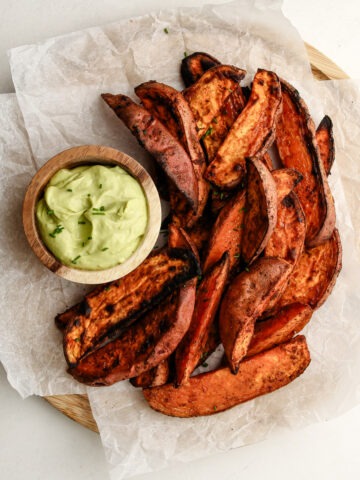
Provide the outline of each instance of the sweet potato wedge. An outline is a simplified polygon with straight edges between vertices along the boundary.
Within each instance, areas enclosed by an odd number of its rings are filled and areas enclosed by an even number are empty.
[[[237,87],[239,83],[244,77],[246,72],[236,67],[227,65],[219,65],[208,70],[192,85],[183,91],[183,95],[189,104],[194,116],[198,133],[198,137],[201,138],[206,135],[213,119],[217,116],[224,102],[227,98]]]
[[[247,353],[247,357],[252,356],[269,349],[275,346],[288,341],[301,331],[309,321],[312,315],[313,311],[310,306],[298,303],[294,303],[283,307],[272,317],[266,319],[255,324],[254,334],[251,340]]]
[[[135,92],[140,99],[145,108],[161,122],[180,143],[184,148],[190,157],[198,184],[198,205],[195,212],[190,211],[186,216],[186,220],[180,223],[190,226],[201,216],[207,201],[209,190],[209,184],[204,180],[203,175],[206,165],[203,151],[198,138],[196,127],[193,115],[187,102],[181,93],[172,87],[155,81],[149,81],[140,85],[135,88]]]
[[[210,55],[206,53],[202,52],[195,52],[192,54],[184,57],[182,61],[180,70],[182,78],[186,87],[190,86],[194,83],[208,70],[213,67],[221,64],[217,59]]]
[[[331,238],[319,246],[307,249],[303,252],[290,276],[288,284],[279,301],[277,307],[297,302],[310,305],[313,311],[321,306],[330,294],[335,284],[342,265],[342,251],[340,237],[336,228]]]
[[[183,337],[189,326],[194,309],[195,297],[195,284],[188,282],[187,286],[181,288],[175,291],[163,302],[146,314],[140,319],[125,330],[119,337],[81,359],[76,366],[68,370],[71,375],[79,381],[88,385],[98,386],[105,385],[111,385],[116,382],[136,376],[154,367],[167,358],[175,349]]]
[[[288,342],[244,360],[241,364],[237,375],[233,375],[228,367],[201,374],[190,378],[188,383],[177,388],[170,384],[150,389],[143,390],[144,396],[151,408],[164,414],[177,417],[191,417],[215,414],[257,397],[274,391],[288,384],[304,372],[310,362],[310,356],[305,337],[298,336]]]
[[[204,149],[206,154],[207,162],[211,163],[233,124],[243,109],[246,102],[241,87],[237,86],[230,95],[226,98],[217,114],[212,120],[208,128],[201,138]]]
[[[265,256],[280,258],[295,266],[303,251],[305,239],[306,227],[306,221],[304,213],[296,194],[293,192],[286,196],[278,203],[277,216],[277,221],[276,226],[269,239],[264,251]]]
[[[287,168],[280,168],[271,172],[276,184],[277,195],[278,203],[282,201],[285,197],[293,191],[297,184],[301,181],[303,177],[300,173],[293,169]]]
[[[209,335],[210,329],[215,317],[226,283],[229,271],[229,257],[226,252],[220,260],[203,278],[198,288],[193,316],[188,330],[178,347],[175,354],[175,384],[180,385],[187,382],[202,356]]]
[[[282,99],[279,79],[275,73],[259,69],[254,78],[251,95],[245,107],[236,120],[218,151],[216,156],[207,168],[205,178],[220,188],[227,189],[232,189],[244,181],[246,170],[246,157],[262,157],[267,151],[273,142],[275,135],[277,120],[281,112]]]
[[[168,246],[171,248],[181,248],[188,249],[192,252],[198,263],[200,263],[200,259],[198,251],[196,246],[184,229],[178,227],[170,223],[168,231]]]
[[[206,272],[219,260],[225,252],[228,252],[229,258],[229,270],[232,270],[235,265],[239,260],[241,251],[241,241],[243,230],[244,217],[246,208],[245,205],[246,200],[245,191],[240,191],[223,207],[219,214],[211,231],[208,244],[203,267],[203,271]]]
[[[123,278],[85,296],[83,313],[76,314],[66,327],[64,334],[64,349],[65,357],[70,367],[74,367],[82,357],[112,338],[151,308],[157,304],[173,290],[183,283],[199,274],[198,264],[192,253],[188,250],[180,249],[170,249],[148,257],[142,264]]]
[[[295,187],[295,191],[298,196],[306,217],[307,226],[306,243],[309,247],[318,245],[330,238],[334,229],[336,217],[334,203],[327,180],[324,168],[320,159],[319,150],[316,143],[314,123],[304,102],[296,89],[283,80],[281,84],[283,99],[283,111],[280,117],[277,131],[276,142],[281,162],[286,167],[295,169],[303,175],[303,180]]]
[[[235,373],[237,373],[241,361],[245,356],[254,331],[255,320],[266,310],[267,306],[271,299],[283,285],[286,281],[288,272],[291,267],[288,263],[282,260],[274,258],[261,258],[256,261],[248,270],[241,273],[233,280],[223,298],[220,309],[219,325],[220,335],[231,370]]]
[[[149,388],[166,384],[169,381],[170,371],[169,359],[167,358],[156,366],[146,371],[135,377],[130,378],[130,382],[134,387]]]
[[[319,148],[320,156],[322,162],[325,170],[326,175],[329,175],[334,161],[335,155],[335,147],[333,133],[333,125],[331,120],[329,116],[325,115],[318,127],[316,131],[316,140]]]
[[[244,261],[248,264],[255,260],[264,249],[276,225],[277,219],[277,196],[276,185],[272,175],[262,162],[254,158],[255,159],[247,159],[247,177],[246,200],[243,230],[244,231],[241,244],[241,254]]]
[[[172,136],[167,128],[143,107],[135,103],[128,97],[124,95],[101,94],[102,98],[108,105],[130,130],[137,139],[140,144],[152,155],[172,182],[185,197],[189,203],[192,209],[196,211],[198,207],[198,183],[193,166],[188,154],[178,141]]]

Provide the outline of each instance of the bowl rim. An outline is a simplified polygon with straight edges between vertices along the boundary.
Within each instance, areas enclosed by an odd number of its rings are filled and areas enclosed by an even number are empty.
[[[62,278],[78,283],[89,284],[99,284],[113,281],[122,277],[129,273],[142,263],[152,250],[157,240],[161,225],[161,203],[157,189],[150,175],[138,161],[121,151],[102,145],[83,145],[64,150],[51,158],[39,169],[32,179],[26,191],[23,202],[22,217],[24,232],[32,250],[45,267]],[[140,244],[132,255],[122,263],[113,267],[102,270],[88,270],[73,268],[61,263],[44,244],[38,230],[36,218],[36,205],[46,186],[55,173],[63,168],[73,168],[85,164],[92,165],[117,165],[121,167],[139,182],[144,192],[148,208],[148,220],[146,230]]]

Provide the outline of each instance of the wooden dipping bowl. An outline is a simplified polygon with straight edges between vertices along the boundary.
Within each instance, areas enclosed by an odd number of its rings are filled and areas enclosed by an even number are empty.
[[[109,282],[124,276],[141,264],[153,248],[158,237],[161,223],[161,205],[157,190],[149,174],[138,162],[129,156],[119,151],[109,147],[97,145],[87,145],[68,149],[51,158],[34,176],[26,192],[23,205],[23,224],[25,233],[32,250],[42,263],[50,270],[61,277],[74,282],[88,284],[99,284]],[[139,182],[146,196],[148,207],[148,221],[146,230],[142,241],[134,253],[123,263],[109,269],[94,271],[78,269],[63,265],[45,246],[39,234],[35,215],[36,205],[49,181],[57,171],[63,168],[70,168],[82,165],[89,165],[92,164],[120,166]]]

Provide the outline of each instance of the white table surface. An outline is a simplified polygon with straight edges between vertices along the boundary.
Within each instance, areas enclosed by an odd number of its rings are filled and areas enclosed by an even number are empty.
[[[182,469],[164,471],[135,478],[150,480],[221,479],[225,480],[292,479],[358,480],[360,476],[359,440],[360,436],[360,406],[336,419],[300,430],[276,435],[265,441],[185,465]],[[4,370],[0,365],[0,479],[13,480],[74,480],[108,479],[107,467],[99,436],[70,420],[40,398],[30,398],[23,400],[8,384]],[[95,25],[106,23],[123,17],[145,13],[163,6],[169,7],[207,4],[207,0],[133,0],[129,1],[113,0],[0,0],[0,93],[12,92],[13,88],[6,53],[9,48]],[[360,0],[284,0],[283,11],[299,31],[302,37],[329,57],[353,78],[360,78],[360,64],[358,51],[360,43]],[[212,0],[212,3],[222,3],[222,0]]]

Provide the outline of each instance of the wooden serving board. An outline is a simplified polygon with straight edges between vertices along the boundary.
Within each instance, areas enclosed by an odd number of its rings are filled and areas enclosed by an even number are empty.
[[[48,402],[61,412],[78,423],[91,430],[98,433],[97,425],[93,417],[87,395],[74,394],[70,395],[59,395],[44,397],[47,402]],[[347,74],[341,70],[338,66],[327,57],[310,45],[305,43],[311,66],[314,77],[319,80],[342,79],[349,78]]]

